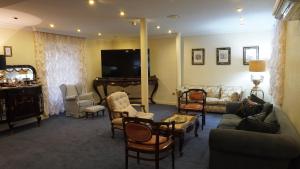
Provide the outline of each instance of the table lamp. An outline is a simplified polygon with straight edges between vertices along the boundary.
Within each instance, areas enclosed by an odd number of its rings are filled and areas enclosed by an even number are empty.
[[[265,72],[266,68],[266,62],[263,60],[253,60],[249,61],[249,71],[252,72]],[[252,90],[257,90],[260,83],[263,81],[264,77],[262,74],[251,74],[251,79],[254,85],[255,85]]]

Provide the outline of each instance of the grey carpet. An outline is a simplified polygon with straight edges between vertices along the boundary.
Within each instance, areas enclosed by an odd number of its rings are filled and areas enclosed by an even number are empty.
[[[124,145],[122,132],[116,132],[115,140],[111,138],[110,125],[107,113],[105,117],[101,117],[85,119],[76,119],[68,117],[60,116],[51,117],[50,119],[42,121],[41,127],[36,127],[36,123],[17,128],[13,135],[8,132],[0,132],[0,169],[121,169],[125,168],[124,163]],[[204,130],[199,129],[199,137],[195,138],[192,133],[185,135],[184,155],[180,158],[177,151],[176,154],[175,168],[180,169],[207,169],[209,156],[208,147],[208,138],[209,130],[216,127],[220,119],[220,115],[216,114],[207,114],[207,123]],[[151,105],[150,110],[155,113],[155,120],[159,120],[167,116],[176,111],[175,106],[157,105]],[[135,159],[129,159],[129,169],[154,169],[154,163],[142,161],[138,165]],[[171,169],[171,158],[166,158],[160,162],[160,169]]]

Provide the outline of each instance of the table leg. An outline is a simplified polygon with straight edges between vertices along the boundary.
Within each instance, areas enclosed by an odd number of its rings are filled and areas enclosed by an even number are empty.
[[[196,118],[195,125],[194,133],[195,137],[198,137],[198,129],[200,125],[199,120],[200,119]]]
[[[180,135],[179,140],[179,151],[181,157],[183,154],[182,150],[183,148],[184,140],[184,136],[185,134],[184,133]]]

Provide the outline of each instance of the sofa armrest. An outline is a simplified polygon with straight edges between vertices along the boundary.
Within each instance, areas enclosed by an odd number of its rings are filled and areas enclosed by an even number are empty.
[[[226,113],[235,114],[236,114],[240,111],[241,105],[243,103],[239,102],[230,102],[226,104]]]
[[[300,150],[299,146],[293,139],[293,138],[288,135],[278,134],[272,134],[255,132],[239,130],[229,129],[213,129],[210,133],[209,140],[209,144],[210,150],[232,153],[236,153],[244,155],[256,156],[257,157],[263,157],[281,159],[291,159],[296,158],[299,154]]]

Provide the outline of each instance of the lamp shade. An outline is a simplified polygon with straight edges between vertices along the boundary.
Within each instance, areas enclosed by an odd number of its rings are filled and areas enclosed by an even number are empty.
[[[263,60],[253,60],[249,61],[249,71],[252,72],[264,72],[266,69],[266,62]]]

